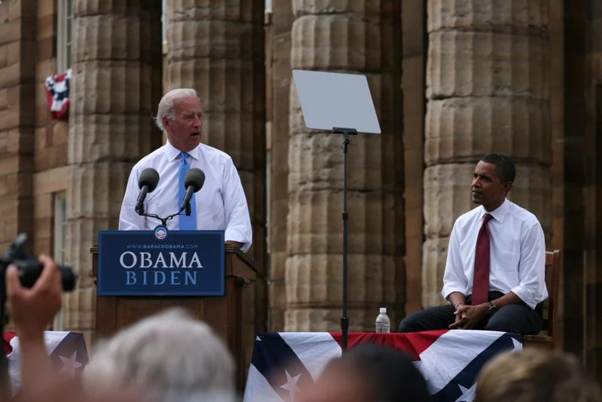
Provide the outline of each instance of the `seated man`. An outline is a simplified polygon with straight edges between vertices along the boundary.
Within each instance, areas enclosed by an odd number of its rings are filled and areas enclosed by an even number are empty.
[[[540,223],[533,214],[513,203],[506,198],[513,185],[516,174],[515,166],[509,158],[496,154],[488,154],[477,164],[472,183],[472,201],[480,206],[460,216],[454,224],[450,237],[443,283],[442,295],[449,304],[420,311],[403,319],[399,327],[399,332],[413,332],[448,328],[467,329],[483,329],[526,334],[536,334],[541,330],[542,317],[535,307],[548,297],[545,281],[545,238]]]

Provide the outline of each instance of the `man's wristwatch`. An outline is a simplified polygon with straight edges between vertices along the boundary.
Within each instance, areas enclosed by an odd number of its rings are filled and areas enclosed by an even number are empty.
[[[497,308],[493,302],[491,301],[489,301],[488,304],[488,312],[489,314],[493,314],[497,309]]]

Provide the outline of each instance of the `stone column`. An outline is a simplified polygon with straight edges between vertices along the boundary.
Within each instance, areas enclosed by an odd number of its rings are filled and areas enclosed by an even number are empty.
[[[176,88],[187,87],[194,88],[199,95],[204,112],[202,141],[229,154],[237,167],[248,201],[253,227],[253,244],[248,254],[257,262],[259,269],[254,287],[250,288],[245,304],[248,316],[253,317],[253,321],[244,323],[248,334],[247,357],[250,361],[255,333],[267,331],[266,238],[266,189],[265,174],[266,170],[265,121],[265,77],[264,0],[168,0],[167,57],[167,91]]]
[[[269,283],[270,325],[270,331],[284,331],[284,315],[286,308],[285,266],[287,257],[287,218],[289,206],[288,183],[289,114],[290,85],[292,80],[290,59],[291,53],[291,31],[293,19],[292,4],[291,0],[272,0],[273,14],[271,31],[272,35],[271,47],[272,51],[272,103],[271,159],[270,210],[270,279]]]
[[[583,154],[585,183],[583,192],[585,204],[585,241],[583,245],[584,250],[585,290],[585,308],[584,315],[585,349],[583,354],[586,367],[595,378],[602,378],[602,312],[600,308],[602,304],[602,290],[600,283],[602,276],[602,100],[602,39],[598,33],[602,26],[602,10],[596,1],[590,0],[587,8],[589,20],[589,51],[588,60],[590,65],[586,82],[590,86],[585,97],[589,105],[588,109],[589,119],[587,119]],[[566,301],[578,303],[574,295]],[[570,270],[570,266],[565,263],[566,271]],[[570,278],[570,273],[565,276]]]
[[[117,229],[121,203],[130,170],[139,159],[160,145],[161,137],[152,120],[161,94],[161,0],[131,2],[124,0],[81,0],[74,3],[73,79],[72,85],[69,139],[69,183],[67,195],[68,217],[67,242],[67,261],[76,267],[80,276],[78,289],[66,298],[64,313],[64,327],[89,333],[94,327],[94,312],[95,290],[92,280],[90,247],[97,243],[98,230]]]
[[[0,6],[0,173],[0,208],[3,212],[0,216],[0,253],[4,253],[19,232],[26,232],[29,236],[28,252],[33,252],[33,179],[34,165],[33,161],[35,120],[35,97],[37,45],[36,40],[36,0],[21,0],[9,2]]]
[[[401,2],[368,0],[330,1],[297,0],[292,3],[295,17],[292,32],[291,68],[367,74],[383,135],[362,134],[352,137],[348,155],[349,169],[348,203],[349,217],[349,303],[350,331],[373,330],[379,306],[387,306],[391,313],[392,325],[396,325],[402,309],[403,275],[402,249],[403,245],[403,204],[402,200],[403,166],[401,111]],[[343,162],[342,135],[311,131],[305,128],[297,95],[292,83],[290,104],[289,178],[288,255],[286,266],[287,307],[285,318],[285,331],[335,331],[340,329],[342,293],[342,246]]]
[[[403,55],[402,70],[403,106],[404,185],[405,231],[405,248],[404,259],[406,267],[405,274],[405,314],[411,314],[422,309],[422,252],[424,227],[423,214],[424,135],[425,95],[425,67],[427,45],[425,41],[426,35],[426,8],[423,0],[402,1],[402,23]]]
[[[484,154],[491,152],[506,154],[513,159],[517,167],[517,179],[509,198],[537,215],[549,239],[551,232],[551,182],[550,175],[551,149],[549,89],[548,0],[466,1],[444,0],[428,0],[428,24],[429,46],[426,96],[428,100],[425,137],[424,210],[426,238],[423,251],[423,306],[427,307],[445,303],[440,295],[449,233],[456,218],[474,207],[469,199],[473,168]]]
[[[561,101],[552,96],[552,107],[560,105],[560,113],[554,107],[554,158],[553,173],[558,184],[554,190],[558,197],[553,208],[559,216],[555,225],[558,231],[554,233],[555,247],[562,249],[561,295],[558,306],[562,350],[583,357],[586,367],[589,362],[587,344],[593,334],[587,334],[588,304],[597,302],[590,290],[596,289],[587,283],[590,278],[596,281],[596,276],[588,272],[591,261],[588,247],[592,239],[590,228],[596,224],[587,192],[590,161],[589,152],[595,152],[595,147],[588,137],[588,130],[595,129],[592,125],[599,126],[592,118],[597,100],[593,85],[598,82],[593,74],[599,62],[590,52],[599,46],[592,9],[593,2],[570,2],[555,0],[551,2],[552,43],[562,54],[561,62],[554,63],[554,77],[561,74],[562,80],[559,85],[562,92]],[[561,39],[556,35],[559,29],[562,34]],[[558,19],[562,25],[558,27]]]

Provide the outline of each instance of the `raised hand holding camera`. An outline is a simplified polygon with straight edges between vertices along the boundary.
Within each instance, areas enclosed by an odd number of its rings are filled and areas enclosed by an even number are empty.
[[[61,292],[74,290],[77,279],[77,275],[71,267],[57,265],[53,259],[45,255],[41,255],[39,259],[26,254],[25,249],[27,235],[21,233],[16,238],[7,252],[0,259],[0,336],[3,336],[4,326],[9,319],[5,309],[8,298],[10,313],[16,327],[22,349],[21,359],[22,363],[21,373],[33,373],[24,377],[23,387],[26,385],[25,378],[34,383],[38,377],[37,373],[45,373],[49,371],[49,363],[46,358],[46,352],[44,344],[44,331],[61,307],[62,299]],[[8,385],[8,363],[5,353],[0,353],[0,382]],[[45,366],[41,363],[35,362],[46,362]],[[44,359],[40,360],[43,355]]]
[[[22,283],[19,270],[16,265],[10,265],[6,272],[6,288],[9,311],[20,338],[34,336],[43,336],[43,332],[60,309],[62,302],[61,292],[62,288],[61,272],[52,258],[46,255],[40,255],[39,260],[43,268],[40,276],[31,288],[24,287]]]

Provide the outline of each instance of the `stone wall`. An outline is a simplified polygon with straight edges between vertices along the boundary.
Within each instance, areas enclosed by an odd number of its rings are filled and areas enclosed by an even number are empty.
[[[65,297],[64,318],[65,328],[81,331],[90,336],[94,326],[96,289],[93,284],[90,248],[97,243],[98,230],[117,229],[122,199],[131,168],[137,161],[160,145],[161,136],[152,119],[161,96],[161,1],[128,2],[124,0],[82,0],[74,3],[72,66],[73,72],[68,145],[69,181],[67,194],[68,216],[67,245],[67,261],[75,266],[79,274],[78,289]]]
[[[403,111],[404,184],[405,233],[405,313],[409,314],[418,311],[422,308],[422,246],[424,242],[423,193],[424,153],[424,119],[426,106],[425,97],[426,40],[426,3],[422,0],[402,1],[402,19],[403,61],[402,65]]]
[[[271,40],[272,58],[268,62],[272,64],[271,89],[271,118],[271,166],[270,179],[272,184],[269,189],[270,193],[270,278],[269,293],[270,331],[284,331],[284,317],[287,300],[285,278],[285,267],[287,256],[287,219],[289,207],[288,188],[289,108],[290,89],[292,76],[290,60],[291,52],[291,30],[294,17],[292,7],[292,2],[288,0],[272,0],[273,10],[271,32]]]
[[[38,44],[35,86],[35,115],[34,166],[35,170],[33,187],[34,195],[34,225],[35,229],[33,235],[35,254],[46,253],[58,259],[61,257],[54,254],[55,197],[60,193],[62,197],[68,186],[67,156],[69,127],[68,118],[68,113],[59,120],[52,119],[44,87],[46,77],[63,72],[56,69],[57,15],[56,2],[48,2],[42,1],[37,3],[37,40]]]
[[[36,16],[37,8],[35,0],[14,0],[0,5],[0,222],[0,253],[4,253],[19,232],[25,232],[31,237],[34,228],[33,209],[33,195],[35,112],[35,98],[37,43],[37,25]],[[33,250],[32,244],[29,244],[29,252]]]

